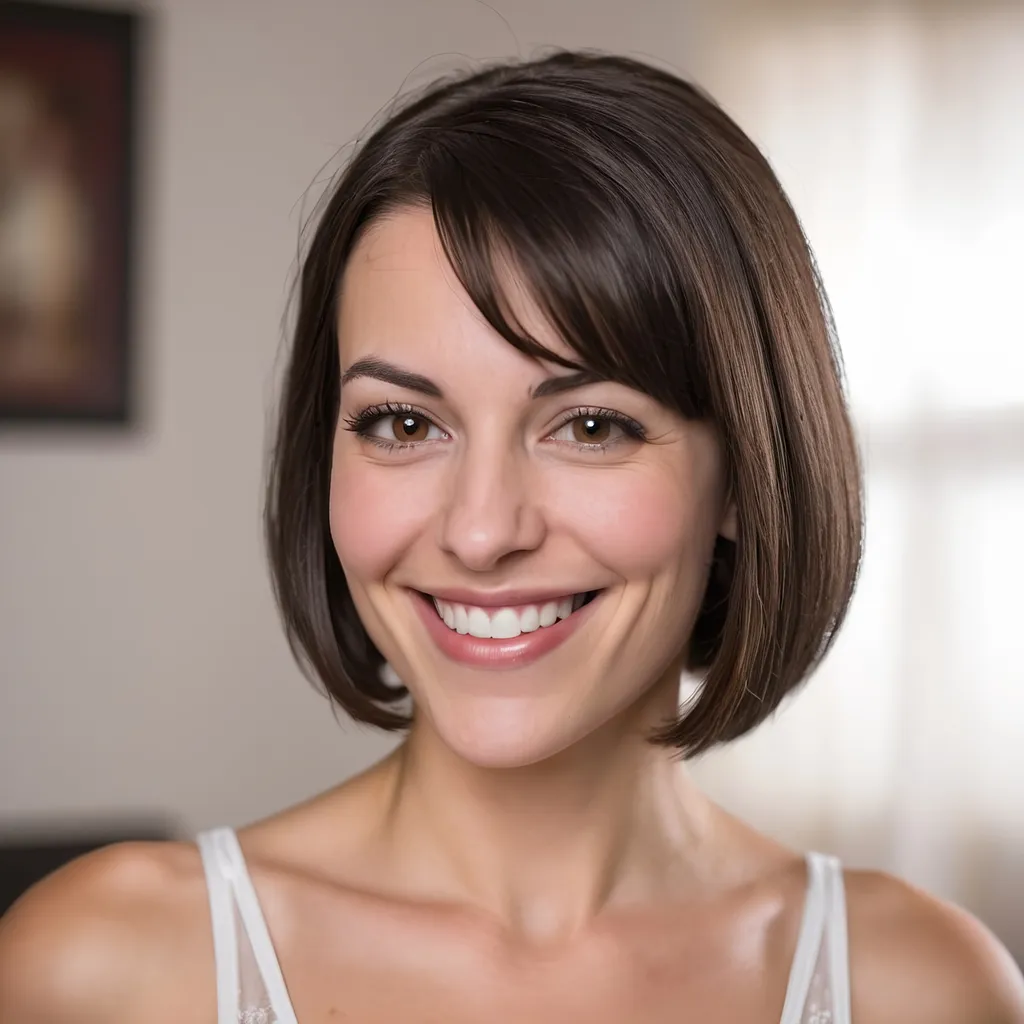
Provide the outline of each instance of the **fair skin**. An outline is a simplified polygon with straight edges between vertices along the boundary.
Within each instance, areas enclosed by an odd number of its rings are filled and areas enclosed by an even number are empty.
[[[352,256],[343,283],[338,326],[345,383],[333,461],[331,532],[361,617],[376,644],[413,691],[417,720],[397,752],[344,785],[239,833],[301,1023],[337,1021],[472,1024],[482,1021],[778,1024],[807,880],[801,856],[748,828],[703,797],[670,753],[647,742],[646,733],[675,712],[679,672],[716,535],[736,532],[719,440],[707,426],[684,422],[645,396],[605,381],[535,397],[537,385],[569,371],[528,358],[498,338],[474,311],[440,255],[429,214],[405,210],[374,226]],[[123,845],[86,857],[37,887],[0,925],[0,1024],[213,1023],[216,1013],[209,912],[199,855],[191,844]],[[847,871],[854,1018],[857,1024],[1023,1024],[1024,986],[998,942],[973,918],[880,873]],[[519,605],[538,594],[600,592],[553,649],[490,666],[453,656],[447,642],[488,654],[463,636],[437,642],[435,611],[417,592],[510,597]],[[430,378],[442,398],[351,371],[370,358]],[[545,345],[566,352],[522,295],[519,314]],[[646,440],[635,438],[582,409],[612,410],[642,425]],[[387,401],[414,408],[363,423],[363,437],[346,422]]]

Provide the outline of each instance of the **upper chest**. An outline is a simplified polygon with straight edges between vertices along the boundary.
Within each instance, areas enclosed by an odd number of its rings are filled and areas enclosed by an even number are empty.
[[[428,1024],[477,1024],[484,1020],[498,1024],[563,1024],[567,1022],[661,1024],[695,1021],[708,1024],[779,1024],[788,980],[794,928],[786,916],[760,911],[728,918],[708,911],[681,921],[666,913],[599,930],[564,949],[545,951],[515,949],[464,923],[428,918],[377,920],[353,912],[347,930],[295,929],[279,949],[282,968],[299,1024],[358,1020],[362,1024]]]
[[[443,983],[413,984],[402,978],[363,979],[354,983],[343,976],[326,985],[309,984],[295,988],[293,1003],[299,1024],[326,1024],[339,1021],[358,1021],[362,1024],[470,1024],[565,1024],[578,1021],[588,1024],[680,1024],[685,1021],[706,1024],[779,1024],[785,989],[745,984],[717,988],[709,983],[670,986],[646,984],[638,979],[633,985],[610,985],[604,980],[589,979],[574,989],[568,985],[527,987],[518,990],[475,982],[454,988]]]

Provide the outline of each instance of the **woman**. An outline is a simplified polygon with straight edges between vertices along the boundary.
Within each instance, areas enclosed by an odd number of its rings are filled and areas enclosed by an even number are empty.
[[[325,207],[302,269],[298,314],[270,478],[267,525],[274,582],[292,646],[309,673],[355,720],[409,732],[395,753],[337,789],[240,831],[218,830],[191,844],[117,846],[81,860],[43,883],[10,914],[0,939],[0,1022],[426,1022],[749,1022],[753,1024],[994,1024],[1024,1021],[1024,985],[1006,953],[976,920],[894,879],[788,849],[731,817],[696,790],[680,761],[754,729],[813,668],[839,628],[853,589],[861,542],[861,483],[826,307],[799,224],[764,159],[729,118],[686,82],[626,58],[562,53],[443,82],[388,119],[357,152]],[[679,678],[688,670],[704,682],[680,709]]]

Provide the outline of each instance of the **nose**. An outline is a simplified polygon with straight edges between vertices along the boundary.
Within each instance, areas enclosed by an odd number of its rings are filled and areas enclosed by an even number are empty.
[[[516,555],[536,550],[544,540],[545,524],[537,491],[524,455],[515,451],[506,441],[470,446],[455,464],[441,527],[441,547],[472,572],[484,573],[493,570]]]

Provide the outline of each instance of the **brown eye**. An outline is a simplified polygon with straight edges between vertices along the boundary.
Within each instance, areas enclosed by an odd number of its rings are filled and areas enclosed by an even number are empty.
[[[403,442],[411,442],[427,440],[429,434],[430,424],[424,418],[411,414],[403,414],[392,417],[392,432],[396,440]]]
[[[612,429],[612,424],[610,420],[590,415],[578,416],[572,423],[572,436],[574,441],[583,444],[602,444],[608,440]]]

